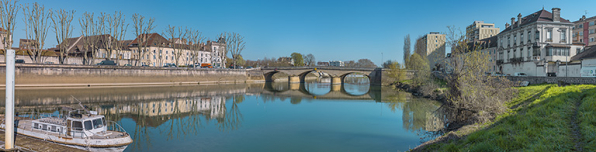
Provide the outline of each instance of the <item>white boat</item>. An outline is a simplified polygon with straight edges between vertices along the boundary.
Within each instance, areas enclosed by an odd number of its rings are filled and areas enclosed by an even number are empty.
[[[104,115],[98,115],[97,112],[84,110],[86,112],[81,114],[81,110],[73,110],[67,107],[66,114],[58,115],[47,114],[33,115],[32,114],[20,115],[26,117],[16,117],[15,125],[19,127],[15,128],[18,134],[40,139],[66,145],[92,151],[123,151],[127,146],[133,142],[129,134],[118,124],[112,121],[106,121]],[[1,130],[6,128],[5,124],[3,121],[0,125]]]

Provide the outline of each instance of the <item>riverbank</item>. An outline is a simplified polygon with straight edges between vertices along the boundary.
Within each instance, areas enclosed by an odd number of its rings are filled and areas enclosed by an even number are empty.
[[[533,86],[516,88],[520,91],[518,97],[507,103],[509,111],[500,115],[492,121],[482,124],[477,124],[465,126],[456,131],[449,132],[434,140],[424,143],[411,151],[511,151],[515,150],[532,151],[596,151],[596,85],[573,85],[564,87],[560,87],[550,84],[542,84]]]
[[[262,74],[259,70],[237,69],[204,69],[182,68],[149,67],[103,66],[73,65],[51,65],[29,64],[16,64],[16,76],[15,85],[17,89],[28,88],[59,88],[64,87],[69,88],[92,87],[109,87],[132,86],[162,86],[185,85],[245,83],[259,83],[264,82]],[[4,88],[5,74],[6,68],[4,64],[0,64],[0,88]]]

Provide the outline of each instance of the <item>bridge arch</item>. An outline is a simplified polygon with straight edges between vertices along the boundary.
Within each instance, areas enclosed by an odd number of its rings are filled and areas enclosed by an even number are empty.
[[[278,73],[283,73],[289,75],[291,74],[285,72],[274,70],[276,71],[272,71],[265,73],[264,72],[265,81],[268,82],[274,82],[273,76]]]

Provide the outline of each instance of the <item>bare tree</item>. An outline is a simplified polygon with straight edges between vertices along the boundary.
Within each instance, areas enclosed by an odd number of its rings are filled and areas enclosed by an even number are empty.
[[[314,55],[310,54],[309,54],[304,57],[304,61],[307,66],[314,66],[316,65],[316,61]]]
[[[116,62],[118,63],[119,60],[122,55],[122,50],[125,48],[121,42],[126,34],[127,30],[128,24],[125,23],[125,16],[119,11],[118,11],[113,14],[113,16],[109,16],[107,17],[107,21],[108,25],[106,27],[107,33],[111,36],[110,40],[105,43],[110,43],[107,45],[105,45],[107,49],[106,48],[107,55],[108,53],[108,58],[110,58],[114,55],[111,54],[115,52],[116,50]]]
[[[202,32],[195,30],[189,29],[188,34],[188,38],[187,38],[189,42],[190,48],[191,53],[192,65],[196,65],[196,64],[201,62],[197,61],[199,60],[200,50],[202,47],[203,42],[205,39],[206,38],[202,36]]]
[[[183,49],[185,44],[184,39],[186,36],[188,31],[187,29],[183,29],[179,27],[168,25],[168,28],[165,30],[163,35],[170,41],[169,47],[173,48],[175,63],[178,67],[180,58],[183,54]]]
[[[13,43],[13,36],[12,36],[14,31],[16,22],[15,21],[18,11],[20,8],[20,6],[16,4],[18,0],[12,1],[14,0],[7,0],[2,2],[1,1],[0,12],[0,21],[1,27],[5,29],[6,30],[6,34],[4,36],[4,40],[3,38],[2,43],[4,47],[3,49],[6,50],[11,48]],[[5,62],[6,60],[6,54],[5,56]]]
[[[70,50],[69,45],[69,37],[71,37],[73,28],[71,24],[72,22],[75,11],[74,10],[68,11],[60,9],[60,10],[56,11],[51,17],[53,24],[53,29],[56,34],[56,39],[58,44],[58,48],[60,52],[59,60],[60,64],[65,64]]]
[[[149,34],[155,27],[155,25],[153,25],[154,21],[154,18],[150,18],[146,21],[145,22],[145,17],[136,13],[132,15],[135,32],[134,33],[137,40],[137,51],[139,55],[136,59],[135,66],[141,62],[141,58],[143,57],[149,52],[147,48],[149,45],[148,40],[150,35]]]
[[[485,62],[491,57],[486,53],[480,50],[482,45],[471,44],[467,43],[465,34],[456,28],[448,27],[449,31],[447,35],[447,42],[450,46],[454,46],[449,62],[447,64],[447,69],[452,73],[446,77],[448,89],[448,99],[445,105],[457,109],[457,114],[469,113],[464,115],[460,115],[455,119],[450,119],[450,121],[483,122],[506,110],[504,103],[512,98],[516,94],[509,81],[505,78],[492,77],[484,74],[490,69],[489,62]]]
[[[48,21],[52,13],[51,9],[46,10],[44,6],[39,4],[36,2],[30,7],[27,5],[23,7],[24,17],[24,21],[26,25],[26,36],[29,41],[29,45],[33,45],[27,47],[28,54],[32,61],[36,63],[42,63],[43,48],[45,45],[45,41],[47,36],[48,28],[49,30]]]
[[[83,54],[83,59],[82,64],[86,65],[90,65],[91,63],[89,57],[89,53],[93,54],[92,43],[93,41],[91,36],[96,37],[98,36],[93,36],[96,24],[94,22],[94,14],[85,12],[81,18],[79,19],[79,23],[81,27],[81,36],[83,43],[83,50],[81,50]]]
[[[403,66],[404,65],[406,69],[409,69],[410,67],[409,63],[409,59],[411,55],[411,41],[410,36],[409,34],[404,37],[404,44],[403,48],[404,56],[404,62]]]
[[[245,42],[243,41],[244,37],[237,33],[233,32],[229,33],[230,32],[225,32],[219,35],[225,39],[226,47],[225,45],[225,50],[222,57],[222,61],[225,61],[226,55],[229,52],[232,56],[234,65],[234,69],[236,66],[236,62],[244,48],[245,48]]]
[[[93,29],[91,29],[92,34],[93,36],[89,38],[90,42],[91,56],[91,60],[88,64],[94,64],[95,59],[99,58],[99,53],[101,48],[105,49],[104,42],[108,41],[110,37],[106,33],[106,22],[107,14],[105,13],[100,13],[95,21],[90,23],[94,24]],[[93,17],[93,15],[90,16]]]

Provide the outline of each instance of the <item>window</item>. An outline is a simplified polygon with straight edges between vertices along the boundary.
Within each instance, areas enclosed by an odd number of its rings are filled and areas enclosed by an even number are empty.
[[[591,29],[590,28],[589,33],[592,34],[596,33],[596,29]]]
[[[540,33],[541,32],[537,31],[535,33],[535,38],[536,40],[540,40]]]
[[[153,55],[153,59],[156,59],[156,55]]]
[[[548,29],[546,35],[546,37],[547,41],[552,42],[552,29]]]
[[[582,37],[583,37],[583,32],[579,32],[579,36]]]
[[[168,51],[166,51],[166,54],[168,54]]]
[[[516,44],[517,42],[517,35],[514,35],[514,39],[513,44]]]
[[[174,56],[172,56],[171,59],[174,60]]]
[[[86,121],[85,120],[84,125],[85,130],[90,130],[94,127],[92,127],[92,122],[90,121]]]
[[[165,57],[166,61],[168,58],[167,54]]]
[[[594,39],[594,37],[592,37],[591,39],[590,37],[590,42],[595,42]]]
[[[79,121],[74,121],[73,120],[72,125],[73,130],[79,131],[83,130],[83,126],[81,122]]]
[[[101,119],[94,119],[93,122],[93,127],[94,129],[103,127],[103,124]]]
[[[560,31],[561,41],[562,42],[566,42],[566,31],[567,30],[563,29]]]
[[[596,21],[594,22],[589,22],[589,26],[593,26]]]
[[[531,32],[532,31],[528,31],[527,38],[528,42],[532,41],[531,40],[530,38]]]
[[[524,33],[520,33],[520,44],[522,44],[524,39]]]
[[[583,28],[583,24],[580,24],[578,28]]]

